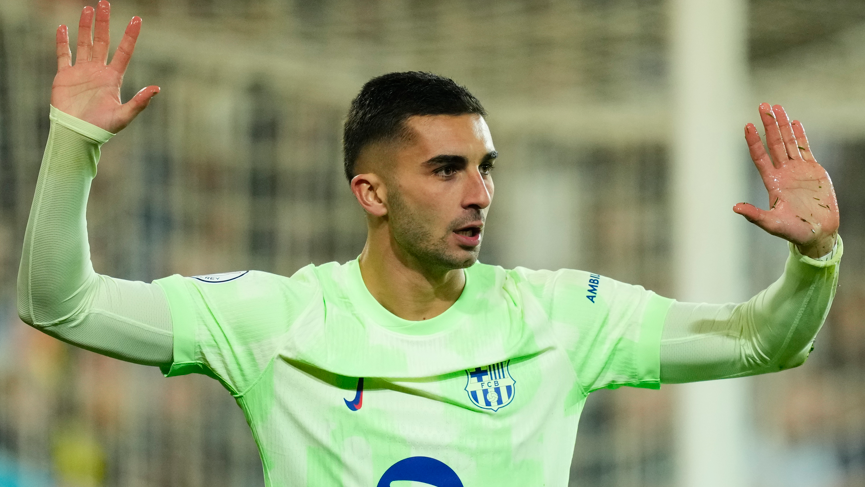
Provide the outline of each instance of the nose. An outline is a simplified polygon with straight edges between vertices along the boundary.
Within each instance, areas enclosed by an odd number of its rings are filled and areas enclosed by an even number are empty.
[[[470,175],[468,180],[463,203],[463,207],[469,208],[473,206],[481,209],[485,209],[491,204],[492,196],[492,180],[483,176],[479,169],[469,172]]]

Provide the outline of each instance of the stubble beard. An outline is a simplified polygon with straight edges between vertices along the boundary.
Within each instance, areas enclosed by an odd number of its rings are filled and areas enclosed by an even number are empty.
[[[424,224],[422,216],[407,205],[398,191],[393,191],[389,196],[389,210],[388,215],[390,227],[393,237],[400,249],[421,263],[424,267],[448,270],[470,267],[477,261],[480,245],[470,250],[463,249],[456,251],[449,248],[450,231],[439,238],[432,234]]]

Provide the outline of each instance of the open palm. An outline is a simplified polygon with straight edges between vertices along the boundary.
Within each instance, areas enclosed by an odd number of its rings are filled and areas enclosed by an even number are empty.
[[[67,26],[62,25],[58,28],[56,36],[58,68],[52,87],[51,104],[58,109],[113,133],[122,130],[147,106],[152,98],[160,89],[156,86],[148,86],[141,90],[129,102],[122,104],[120,97],[120,87],[140,31],[141,18],[133,17],[110,64],[106,64],[108,55],[110,6],[107,1],[101,0],[95,10],[91,7],[84,7],[80,16],[75,65],[71,65],[71,53]],[[90,36],[95,12],[95,34],[92,40]]]
[[[832,182],[824,168],[818,164],[812,153],[802,124],[798,121],[790,122],[786,112],[779,104],[772,107],[765,103],[760,105],[761,118],[766,132],[766,141],[771,157],[765,151],[762,140],[753,124],[745,125],[745,135],[751,156],[761,176],[769,195],[770,210],[761,210],[747,203],[736,204],[734,210],[769,233],[785,239],[797,245],[802,253],[811,257],[819,257],[829,252],[834,245],[839,224],[839,212]]]

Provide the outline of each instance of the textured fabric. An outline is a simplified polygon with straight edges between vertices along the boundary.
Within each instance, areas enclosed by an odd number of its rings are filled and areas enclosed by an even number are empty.
[[[815,338],[827,315],[837,287],[839,265],[843,250],[843,241],[839,236],[835,248],[823,258],[815,259],[802,255],[792,243],[784,274],[775,282],[745,303],[718,305],[691,303],[676,303],[671,309],[664,328],[661,345],[661,377],[663,383],[678,383],[747,376],[776,371],[801,365],[811,351]]]
[[[52,106],[50,133],[39,174],[34,198],[26,230],[18,279],[17,307],[22,320],[48,334],[87,349],[132,362],[153,365],[171,363],[172,339],[170,316],[166,300],[160,288],[155,285],[112,278],[96,274],[91,266],[85,216],[91,180],[95,177],[101,147],[113,134],[62,112]]]
[[[236,396],[256,437],[269,485],[377,485],[391,467],[411,458],[427,457],[440,462],[466,485],[566,485],[579,415],[589,390],[624,385],[659,388],[659,346],[664,317],[672,301],[640,288],[581,271],[508,270],[478,263],[466,270],[466,285],[459,299],[440,316],[414,323],[393,316],[367,292],[356,259],[345,264],[308,265],[290,278],[256,271],[219,276],[190,278],[175,276],[155,281],[167,294],[174,324],[175,360],[167,375],[202,372],[218,379]],[[351,403],[362,378],[363,398],[355,407]],[[437,486],[430,477],[413,478]]]
[[[801,256],[793,246],[782,278],[746,303],[719,305],[673,302],[640,288],[584,272],[513,270],[478,264],[466,270],[467,284],[458,301],[442,315],[422,322],[403,321],[380,306],[364,286],[357,262],[308,266],[289,278],[257,271],[188,278],[173,276],[149,284],[96,275],[90,263],[85,220],[86,199],[102,145],[113,135],[52,108],[50,133],[27,229],[18,282],[18,309],[23,321],[65,341],[124,360],[161,366],[166,376],[200,372],[220,380],[240,404],[258,444],[268,485],[389,485],[390,481],[412,480],[432,485],[457,479],[464,485],[566,485],[578,418],[589,391],[627,385],[657,389],[660,383],[715,379],[775,371],[804,363],[834,295],[843,243],[822,260]]]

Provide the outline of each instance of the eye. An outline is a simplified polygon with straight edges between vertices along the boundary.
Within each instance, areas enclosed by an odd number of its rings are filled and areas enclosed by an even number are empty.
[[[489,175],[495,167],[494,163],[490,162],[485,162],[487,163],[483,163],[480,167],[480,170],[481,174],[485,175]]]
[[[450,166],[444,166],[436,169],[435,173],[440,176],[445,177],[450,177],[456,174],[456,167],[448,165]]]

